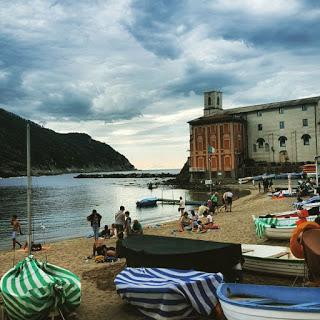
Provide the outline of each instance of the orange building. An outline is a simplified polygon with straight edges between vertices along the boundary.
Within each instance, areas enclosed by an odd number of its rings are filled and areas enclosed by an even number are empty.
[[[190,126],[190,170],[192,178],[205,179],[209,179],[210,176],[209,171],[211,170],[211,178],[236,177],[240,174],[238,171],[245,158],[246,152],[246,121],[241,115],[233,115],[219,114],[219,110],[222,110],[222,96],[221,92],[214,91],[204,92],[205,103],[204,112],[205,116],[199,118],[188,122]],[[213,152],[211,153],[210,147],[213,147]]]

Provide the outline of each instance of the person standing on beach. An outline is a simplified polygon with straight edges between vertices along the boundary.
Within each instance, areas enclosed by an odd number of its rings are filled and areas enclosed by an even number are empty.
[[[125,214],[125,225],[124,229],[127,236],[131,233],[131,219],[129,211],[126,211]]]
[[[21,226],[19,221],[17,217],[17,215],[13,215],[11,220],[12,230],[12,238],[13,250],[15,250],[15,247],[17,243],[20,247],[21,248],[22,246],[20,242],[18,242],[17,238],[18,234],[21,235],[22,235]]]
[[[180,195],[179,202],[179,206],[178,211],[180,212],[181,216],[183,216],[185,207],[185,202],[181,196]]]
[[[117,234],[124,231],[126,217],[125,214],[125,208],[124,206],[120,206],[120,210],[115,214],[115,225],[117,232]]]
[[[94,209],[91,214],[87,217],[87,219],[91,224],[91,226],[93,230],[95,240],[97,240],[99,237],[99,233],[100,223],[102,216]]]
[[[225,207],[227,212],[228,210],[229,207],[229,212],[231,212],[232,210],[232,208],[233,194],[230,190],[226,192],[225,193]]]
[[[218,204],[218,193],[216,192],[212,194],[211,198],[210,198],[212,202],[211,211],[214,215],[216,208],[217,210]]]

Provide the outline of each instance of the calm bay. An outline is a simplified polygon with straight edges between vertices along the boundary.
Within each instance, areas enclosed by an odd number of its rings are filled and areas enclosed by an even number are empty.
[[[111,225],[114,221],[114,215],[118,210],[120,205],[124,205],[130,212],[132,219],[138,219],[144,226],[153,225],[178,218],[177,206],[158,204],[155,208],[136,208],[136,201],[145,196],[155,196],[159,198],[177,199],[181,196],[189,200],[203,200],[204,195],[195,193],[182,189],[176,189],[160,185],[156,189],[150,190],[146,187],[149,182],[158,183],[162,179],[138,178],[114,178],[92,179],[75,179],[76,173],[53,176],[41,176],[32,178],[32,198],[31,205],[34,241],[43,243],[90,235],[90,224],[85,220],[94,208],[102,215],[102,226],[106,224]],[[26,211],[27,195],[27,177],[22,177],[14,178],[0,179],[0,249],[6,249],[11,247],[11,228],[10,221],[12,215],[16,214],[21,222],[23,234],[27,234],[27,215]],[[157,173],[166,172],[178,174],[178,170],[152,170],[140,172]],[[23,242],[27,236],[22,235],[19,240]]]

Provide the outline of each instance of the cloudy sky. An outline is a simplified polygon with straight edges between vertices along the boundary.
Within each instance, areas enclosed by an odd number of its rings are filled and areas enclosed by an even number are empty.
[[[298,0],[132,0],[50,0],[0,0],[0,107],[59,132],[86,132],[94,138],[107,143],[123,154],[138,168],[180,168],[187,159],[189,135],[187,122],[203,114],[203,90],[218,89],[224,92],[223,103],[225,108],[319,95],[320,57],[320,0]]]

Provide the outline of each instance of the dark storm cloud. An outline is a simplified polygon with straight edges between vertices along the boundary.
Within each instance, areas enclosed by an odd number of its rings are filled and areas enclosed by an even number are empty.
[[[317,65],[320,38],[319,15],[320,5],[319,1],[275,2],[269,4],[284,3],[278,12],[267,7],[255,8],[247,1],[214,1],[187,1],[173,0],[151,1],[147,0],[125,1],[69,1],[9,2],[2,9],[7,10],[0,23],[0,106],[24,116],[42,119],[51,118],[115,121],[121,119],[129,119],[142,115],[147,111],[160,112],[151,106],[156,103],[161,103],[161,113],[172,111],[172,101],[177,101],[182,96],[186,97],[192,92],[200,96],[204,90],[216,88],[231,96],[235,91],[250,90],[266,79],[270,79],[280,71],[298,64],[302,70],[307,56],[311,64]],[[259,99],[259,92],[252,99]]]
[[[224,92],[228,93],[228,87],[237,83],[239,80],[236,74],[223,70],[211,68],[206,69],[202,66],[197,64],[192,64],[187,67],[183,76],[181,80],[174,81],[168,84],[166,88],[167,94],[171,95],[175,95],[182,94],[187,95],[192,91],[198,95],[202,95],[205,90],[209,90],[213,88],[218,89],[224,88]]]
[[[133,21],[129,24],[124,21],[124,24],[137,41],[146,49],[161,57],[166,58],[174,59],[180,56],[182,52],[177,43],[177,39],[173,29],[177,24],[177,16],[184,11],[184,1],[175,0],[169,1],[163,0],[157,1],[141,0],[134,0],[131,5],[133,17]]]

